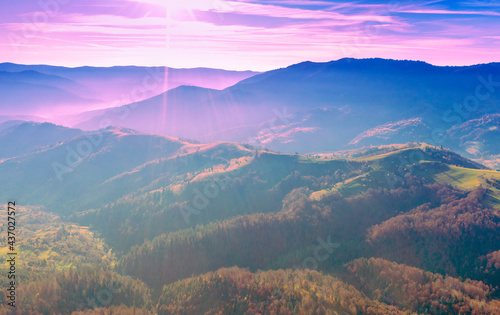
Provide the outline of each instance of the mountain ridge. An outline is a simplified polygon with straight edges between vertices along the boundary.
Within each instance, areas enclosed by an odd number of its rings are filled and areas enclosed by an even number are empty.
[[[170,136],[146,134],[129,128],[112,126],[89,133],[50,124],[22,123],[6,122],[0,138],[13,139],[31,129],[33,144],[45,138],[39,128],[47,129],[54,144],[0,161],[0,171],[9,181],[0,182],[0,199],[16,200],[23,237],[19,242],[21,266],[29,280],[18,286],[21,312],[55,313],[54,309],[72,312],[89,296],[99,296],[110,282],[124,287],[114,293],[113,301],[97,311],[125,314],[146,314],[235,309],[258,311],[276,310],[286,314],[320,312],[329,310],[403,314],[414,312],[472,310],[495,313],[500,305],[494,286],[500,273],[497,268],[500,239],[500,174],[446,149],[423,143],[414,143],[358,149],[327,156],[281,153],[232,142],[198,143]],[[230,302],[213,304],[215,292],[225,292]],[[90,313],[92,307],[84,303],[80,309]],[[0,271],[6,272],[8,265],[0,265]],[[461,300],[446,297],[458,295]]]
[[[230,71],[207,68],[179,69],[164,67],[141,67],[131,66],[109,67],[78,67],[72,68],[42,65],[23,65],[11,63],[0,63],[0,80],[3,86],[9,85],[9,89],[2,89],[3,98],[0,102],[0,114],[18,115],[25,114],[47,116],[51,122],[64,123],[68,126],[74,118],[64,118],[70,116],[98,109],[107,108],[130,103],[130,100],[143,100],[183,84],[194,85],[218,89],[222,89],[257,73],[250,71]],[[62,107],[58,111],[54,106],[64,104],[78,104],[82,105],[73,109]],[[89,97],[89,101],[83,103],[79,98],[85,99]],[[27,99],[30,94],[32,98]]]
[[[167,134],[209,142],[218,140],[244,142],[280,151],[305,153],[327,151],[333,147],[337,150],[344,150],[359,145],[352,141],[369,130],[392,124],[399,127],[381,137],[366,137],[360,146],[431,140],[435,130],[448,131],[456,120],[466,121],[499,112],[495,104],[500,98],[497,89],[470,111],[462,112],[454,108],[455,104],[473,97],[477,87],[484,83],[480,79],[496,81],[490,77],[500,72],[500,62],[471,66],[444,67],[431,65],[424,62],[379,59],[344,59],[323,63],[306,62],[255,75],[221,91],[195,89],[186,97],[178,90],[170,91],[147,100],[117,108],[118,112],[128,111],[153,123],[145,125],[130,118],[120,119],[119,115],[110,111],[105,112],[77,126],[86,129],[93,129],[102,119],[108,119],[119,125],[124,125],[150,133]],[[436,144],[445,146],[473,158],[480,158],[470,153],[455,139],[451,139]],[[164,125],[162,115],[163,98],[167,99],[167,120]],[[405,126],[402,122],[418,118],[419,123]],[[174,121],[185,121],[185,126],[174,126]],[[198,108],[190,113],[184,111],[188,108]],[[261,136],[269,139],[259,144]],[[196,115],[201,108],[203,115]],[[324,144],[317,139],[324,139]]]

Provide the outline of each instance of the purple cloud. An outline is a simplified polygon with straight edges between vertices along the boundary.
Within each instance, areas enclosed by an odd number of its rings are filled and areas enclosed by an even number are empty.
[[[405,2],[367,1],[313,1],[291,0],[252,1],[199,0],[148,0],[108,1],[103,5],[101,1],[89,0],[84,3],[67,0],[28,1],[22,0],[2,7],[0,29],[1,61],[55,64],[74,66],[87,64],[105,66],[120,64],[163,65],[178,67],[194,67],[201,66],[234,69],[267,70],[306,60],[325,61],[346,57],[381,57],[401,59],[418,59],[437,64],[467,64],[498,61],[500,29],[498,18],[500,6],[492,2],[420,1]],[[452,59],[449,51],[454,52]]]

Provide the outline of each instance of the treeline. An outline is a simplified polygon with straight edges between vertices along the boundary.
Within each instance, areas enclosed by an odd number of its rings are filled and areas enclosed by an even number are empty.
[[[155,311],[151,310],[147,310],[140,308],[133,307],[129,307],[122,305],[119,306],[114,306],[103,308],[91,309],[83,311],[76,311],[70,314],[73,315],[156,315]]]
[[[234,267],[228,269],[224,268],[204,275],[179,281],[164,287],[157,305],[158,314],[387,314],[497,314],[500,310],[500,301],[492,299],[491,288],[481,282],[468,279],[464,281],[450,277],[445,277],[419,269],[376,258],[353,260],[346,265],[347,275],[342,280],[319,272],[307,270],[287,270],[259,271],[253,274],[247,270]]]
[[[112,271],[102,269],[97,266],[93,268],[72,269],[54,274],[46,279],[27,283],[22,282],[16,289],[16,305],[15,312],[11,312],[12,308],[7,305],[5,290],[0,291],[0,314],[31,314],[35,315],[42,314],[70,314],[75,311],[83,311],[91,309],[123,305],[127,307],[133,307],[151,309],[153,305],[149,288],[143,283],[126,276],[122,276]]]
[[[159,235],[207,224],[211,222],[257,213],[277,213],[281,208],[283,198],[294,189],[304,187],[314,190],[324,189],[332,186],[339,182],[360,174],[363,163],[354,163],[356,169],[342,161],[332,161],[321,163],[313,163],[309,161],[299,161],[299,157],[266,153],[260,153],[259,157],[249,165],[236,170],[219,174],[212,174],[201,180],[194,181],[182,180],[174,187],[165,187],[144,195],[124,197],[101,208],[75,214],[70,218],[84,225],[89,225],[100,232],[103,238],[116,250],[127,252],[132,246],[141,244],[146,240],[150,240]]]
[[[494,294],[496,298],[500,298],[500,250],[497,250],[480,257],[476,268],[474,271],[475,278],[481,279],[490,285],[495,289]]]
[[[112,266],[115,261],[115,257],[111,250],[103,241],[87,228],[70,223],[61,221],[59,217],[40,208],[26,207],[18,207],[18,222],[21,227],[16,230],[16,246],[17,250],[16,267],[22,270],[22,282],[27,283],[42,280],[70,267],[80,268],[92,266]],[[0,273],[6,274],[9,269],[9,264],[0,264]],[[2,231],[0,239],[3,244],[7,244],[7,231]],[[0,277],[0,284],[4,287],[10,281],[5,277]],[[7,221],[6,211],[0,214],[0,219]]]
[[[451,313],[500,314],[497,285],[500,281],[500,218],[489,206],[491,191],[480,188],[468,193],[432,181],[432,176],[448,166],[440,163],[416,163],[407,170],[401,161],[411,159],[412,152],[423,152],[428,160],[439,159],[437,149],[399,151],[387,158],[353,162],[317,160],[303,157],[260,152],[253,162],[217,180],[212,173],[201,180],[190,180],[201,174],[185,174],[166,179],[167,186],[155,181],[150,185],[163,187],[148,193],[139,191],[101,208],[80,213],[71,218],[92,225],[116,249],[126,253],[115,266],[114,256],[104,243],[84,228],[35,213],[30,218],[33,229],[24,229],[26,238],[19,243],[25,256],[19,265],[25,278],[17,288],[17,314],[284,314],[372,314]],[[175,159],[170,163],[186,163],[198,169],[209,165],[210,157],[205,153]],[[150,179],[145,174],[156,169],[166,176],[175,174],[161,165],[149,165],[132,177],[145,183]],[[6,291],[0,292],[0,314],[7,314]],[[453,155],[444,153],[445,159],[464,164]],[[386,180],[389,174],[397,181],[393,188]],[[186,222],[186,207],[196,209]],[[207,196],[214,188],[218,184],[218,193]],[[459,277],[475,279],[462,281]]]
[[[500,247],[500,218],[493,210],[486,206],[487,202],[487,191],[481,187],[469,193],[467,197],[452,201],[436,208],[428,204],[419,207],[408,213],[399,215],[371,228],[368,235],[368,240],[372,245],[376,256],[384,258],[438,273],[466,277],[481,277],[475,271],[480,263],[479,258],[492,252]]]
[[[418,163],[422,161],[433,162],[438,162],[444,165],[450,165],[472,169],[484,169],[484,166],[447,149],[439,148],[424,144],[421,147],[406,149],[394,152],[394,154],[389,153],[387,156],[380,160],[385,170],[394,170],[393,165],[398,164],[404,167],[403,163],[410,165],[414,164],[418,165]]]
[[[300,271],[282,270],[251,273],[247,270],[234,267],[227,269],[222,269],[199,277],[186,279],[172,284],[164,288],[157,307],[158,315],[175,314],[265,314],[285,315],[298,314],[404,314],[401,310],[380,302],[371,300],[351,286],[335,278],[313,271]]]
[[[500,301],[492,299],[492,291],[490,287],[481,282],[468,279],[462,282],[458,279],[429,272],[420,269],[399,264],[378,258],[372,258],[368,259],[362,258],[349,263],[347,267],[350,274],[348,281],[370,298],[391,305],[421,314],[498,314],[500,310]]]
[[[284,269],[252,272],[236,267],[224,268],[195,277],[183,279],[164,286],[158,298],[152,299],[149,289],[141,282],[103,270],[72,270],[56,275],[53,280],[35,282],[18,288],[18,303],[15,312],[4,305],[3,296],[0,314],[52,314],[92,315],[209,314],[383,314],[496,314],[500,311],[500,301],[493,299],[492,289],[480,281],[468,280],[463,281],[377,258],[360,258],[345,264],[345,273],[339,278],[316,271]]]
[[[253,270],[268,268],[290,268],[296,265],[301,265],[304,258],[312,254],[320,239],[343,243],[322,267],[326,269],[334,265],[340,265],[369,252],[366,246],[365,238],[368,228],[385,220],[402,211],[408,211],[423,202],[439,205],[448,194],[454,194],[453,190],[446,186],[434,184],[416,186],[389,191],[385,189],[370,189],[365,194],[346,198],[339,196],[331,196],[319,202],[311,200],[308,188],[295,189],[284,198],[282,211],[276,214],[257,214],[244,216],[160,236],[130,251],[117,266],[119,271],[140,278],[153,288],[157,289],[164,285],[189,276],[232,266],[247,267]]]
[[[118,251],[125,253],[133,246],[160,235],[240,216],[258,213],[277,213],[281,207],[283,198],[293,190],[302,187],[315,191],[327,190],[340,183],[345,183],[342,187],[342,193],[346,197],[365,192],[370,188],[383,188],[394,189],[420,185],[408,181],[421,181],[422,179],[411,175],[410,168],[419,164],[420,159],[436,161],[445,160],[451,163],[463,166],[470,163],[453,153],[428,147],[404,150],[380,159],[358,161],[336,160],[319,160],[296,155],[289,155],[258,151],[256,157],[249,164],[240,166],[234,170],[216,174],[210,170],[215,163],[207,153],[195,153],[185,156],[144,166],[140,171],[113,180],[116,184],[125,185],[132,180],[137,185],[148,188],[121,198],[102,207],[74,214],[69,218],[99,231],[108,244]],[[360,180],[349,184],[349,180],[363,175]],[[217,163],[229,163],[218,156]],[[199,171],[202,179],[193,180]],[[159,174],[164,174],[161,180],[157,180]],[[443,163],[435,162],[444,167]]]

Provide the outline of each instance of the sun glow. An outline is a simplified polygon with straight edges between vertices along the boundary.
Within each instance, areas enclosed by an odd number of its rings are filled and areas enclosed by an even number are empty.
[[[194,14],[192,12],[196,10],[201,11],[226,12],[231,11],[232,7],[232,3],[228,1],[218,0],[185,0],[181,1],[175,0],[134,0],[134,2],[139,2],[149,4],[155,6],[160,6],[166,8],[169,15],[173,17],[176,16],[183,16],[187,11],[190,15]]]
[[[98,0],[89,0],[82,4],[71,1],[54,11],[40,6],[37,1],[19,0],[19,5],[6,7],[1,11],[5,17],[0,25],[0,49],[3,60],[16,63],[53,64],[68,66],[92,65],[97,66],[129,65],[134,64],[148,66],[166,65],[179,68],[205,67],[238,70],[266,71],[307,60],[322,62],[348,57],[358,58],[373,57],[421,60],[438,65],[467,65],[497,61],[500,42],[498,13],[492,5],[483,8],[471,3],[457,7],[434,3],[369,4],[357,2],[286,0],[263,1],[259,0],[111,0],[105,4]],[[462,23],[466,16],[472,23]]]

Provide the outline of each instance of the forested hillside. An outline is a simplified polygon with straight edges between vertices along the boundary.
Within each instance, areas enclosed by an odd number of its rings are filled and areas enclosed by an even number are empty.
[[[424,144],[407,144],[337,153],[330,156],[284,154],[231,143],[198,144],[169,137],[146,135],[125,129],[108,128],[102,131],[102,144],[91,154],[87,155],[58,181],[56,175],[42,186],[42,175],[50,171],[51,163],[64,158],[67,147],[76,146],[87,136],[77,136],[0,162],[0,169],[13,176],[10,184],[3,184],[2,196],[22,196],[18,201],[18,268],[23,271],[17,289],[17,314],[368,314],[455,313],[494,314],[500,311],[498,284],[500,277],[500,174],[450,151]],[[1,292],[2,312],[7,315],[7,293]],[[7,236],[5,229],[0,231],[4,244]],[[28,186],[21,185],[29,177],[33,179]],[[36,159],[39,169],[29,168]],[[6,261],[1,270],[6,273],[9,267]],[[50,198],[44,193],[49,189],[54,191]]]

